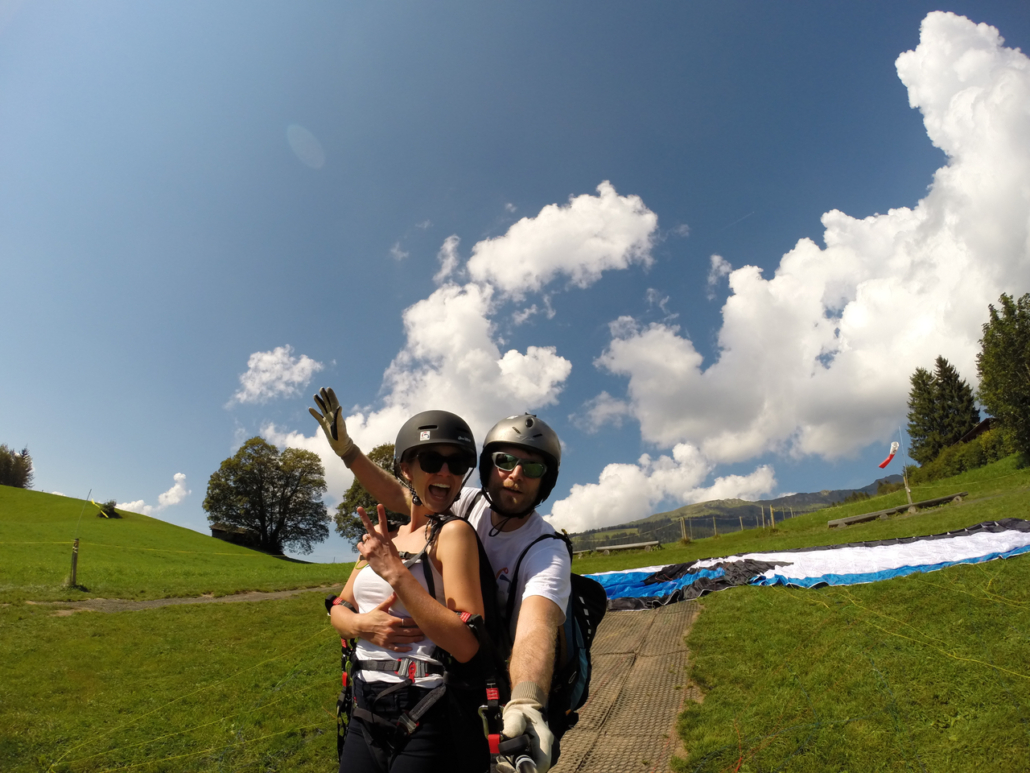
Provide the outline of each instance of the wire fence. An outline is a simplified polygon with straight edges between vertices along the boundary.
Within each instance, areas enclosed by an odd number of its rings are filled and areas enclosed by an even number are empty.
[[[754,529],[768,528],[783,521],[804,514],[789,509],[770,512],[770,508],[756,505],[753,513],[676,518],[663,521],[649,523],[636,527],[573,535],[574,550],[590,550],[655,541],[665,544],[673,543],[685,538],[692,540],[708,538],[718,535]]]

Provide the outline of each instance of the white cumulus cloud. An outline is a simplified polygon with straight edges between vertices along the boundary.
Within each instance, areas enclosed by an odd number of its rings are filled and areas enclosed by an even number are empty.
[[[433,279],[436,284],[441,284],[457,270],[460,262],[460,258],[457,249],[461,239],[456,235],[451,235],[445,240],[438,253],[438,260],[441,266]]]
[[[458,252],[459,236],[447,237],[438,254],[440,269],[434,279],[440,286],[429,296],[403,311],[406,343],[384,374],[381,406],[354,410],[346,420],[351,437],[366,450],[385,442],[392,442],[400,425],[413,414],[426,409],[450,410],[466,418],[480,442],[489,428],[504,415],[555,405],[573,366],[551,346],[527,346],[525,351],[503,347],[492,320],[502,299],[541,289],[547,282],[564,275],[583,288],[598,278],[604,270],[625,268],[635,263],[650,265],[651,236],[657,227],[657,217],[635,196],[621,197],[607,181],[598,187],[598,196],[575,196],[567,206],[548,205],[534,218],[525,218],[512,225],[505,235],[475,244],[466,268],[474,281],[459,285],[452,278],[463,273]],[[320,431],[307,434],[266,425],[261,434],[276,445],[306,448],[319,454],[326,467],[330,493],[341,493],[352,479],[332,454]],[[554,317],[549,294],[542,296],[543,310],[535,305],[512,315],[517,324],[538,313]],[[496,262],[523,266],[519,275],[506,273]]]
[[[1003,293],[1026,292],[1030,268],[1030,62],[1019,50],[1006,49],[996,29],[949,13],[935,12],[924,18],[918,48],[899,56],[896,67],[913,107],[921,110],[930,141],[946,153],[948,163],[935,174],[927,196],[916,204],[858,220],[834,209],[823,216],[825,248],[802,238],[768,278],[755,266],[732,267],[718,255],[711,256],[709,292],[726,276],[731,294],[724,305],[716,358],[707,364],[675,324],[643,324],[625,316],[611,323],[611,342],[595,363],[598,368],[628,378],[625,401],[605,392],[585,405],[585,424],[593,427],[626,411],[639,421],[643,440],[674,451],[659,464],[646,455],[635,465],[608,465],[596,484],[574,486],[569,497],[552,505],[552,521],[568,528],[589,528],[646,515],[664,496],[684,503],[728,496],[747,498],[771,491],[775,482],[770,468],[760,467],[750,475],[719,478],[711,487],[691,489],[718,463],[742,461],[770,451],[838,458],[891,435],[904,420],[910,373],[917,366],[931,367],[936,355],[946,356],[969,382],[976,383],[975,357],[987,307]],[[697,448],[697,455],[676,456],[685,447]],[[682,486],[668,485],[670,473]]]
[[[723,259],[713,255],[711,279],[728,273],[730,295],[723,308],[717,359],[707,364],[674,325],[641,325],[624,318],[612,324],[612,341],[596,362],[600,368],[628,378],[627,398],[645,439],[664,447],[691,441],[715,462],[740,461],[774,449],[839,458],[891,434],[904,417],[909,375],[916,365],[929,366],[938,354],[947,357],[967,380],[976,383],[975,356],[987,306],[1003,292],[1025,292],[1030,270],[1030,95],[1030,61],[1020,52],[1004,48],[996,29],[937,11],[924,19],[919,47],[897,58],[898,74],[909,90],[910,103],[922,111],[930,139],[948,155],[948,164],[937,172],[927,196],[912,208],[900,208],[859,220],[835,210],[823,215],[825,249],[804,238],[784,257],[771,278],[752,265],[731,271]]]
[[[158,496],[159,503],[156,507],[146,504],[144,499],[116,504],[116,508],[128,512],[134,512],[149,515],[162,511],[183,501],[191,492],[186,485],[186,474],[177,472],[173,477],[173,486]]]
[[[447,283],[403,312],[407,343],[385,373],[383,388],[386,396],[380,409],[354,411],[346,420],[349,433],[365,451],[381,443],[392,442],[401,423],[420,410],[437,409],[453,411],[467,420],[479,441],[498,418],[517,411],[530,410],[554,404],[571,370],[571,363],[557,354],[554,347],[529,346],[524,353],[514,349],[500,351],[490,318],[493,289],[488,285]],[[270,427],[262,432],[273,443],[311,449],[320,455],[327,468],[342,466],[333,456],[320,430],[309,436]],[[349,484],[349,474],[338,470],[339,479],[329,479],[331,494],[335,485]],[[347,399],[344,390],[336,389],[342,401]]]
[[[558,276],[567,276],[573,285],[584,288],[597,281],[605,270],[624,269],[635,263],[648,267],[652,262],[651,251],[658,217],[646,207],[638,196],[620,196],[606,180],[597,187],[598,196],[584,195],[572,197],[567,205],[552,204],[544,207],[536,217],[520,219],[502,236],[482,241],[475,245],[467,267],[472,280],[491,283],[504,294],[520,299],[526,292],[537,292]]]
[[[710,267],[707,282],[708,287],[707,296],[709,300],[715,299],[715,289],[721,279],[727,276],[732,270],[731,264],[719,255],[713,254],[710,258]]]
[[[303,354],[294,358],[292,346],[284,345],[267,352],[255,352],[248,358],[248,370],[239,377],[241,387],[233,396],[229,404],[237,403],[263,403],[273,398],[290,397],[299,394],[300,389],[306,387],[315,373],[323,369],[324,365]]]
[[[573,532],[623,523],[651,515],[659,502],[671,499],[683,504],[714,499],[733,498],[754,499],[773,490],[776,483],[773,469],[765,464],[746,476],[738,475],[719,477],[709,486],[702,486],[715,467],[694,445],[677,443],[670,454],[653,458],[645,453],[636,464],[609,464],[604,468],[597,483],[575,484],[567,498],[555,502],[547,519],[553,526]]]

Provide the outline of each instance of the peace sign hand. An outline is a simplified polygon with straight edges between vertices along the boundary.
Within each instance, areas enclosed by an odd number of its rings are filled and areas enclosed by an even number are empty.
[[[357,547],[359,554],[381,578],[393,586],[400,573],[407,571],[390,537],[384,506],[380,504],[376,507],[379,518],[378,524],[373,524],[362,507],[357,507],[357,512],[367,532]]]

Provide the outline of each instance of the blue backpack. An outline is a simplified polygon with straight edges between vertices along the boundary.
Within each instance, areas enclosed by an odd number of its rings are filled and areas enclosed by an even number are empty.
[[[570,598],[567,606],[565,623],[558,631],[555,664],[548,700],[547,715],[548,726],[556,738],[552,753],[552,765],[557,762],[560,747],[558,742],[565,732],[579,721],[578,711],[589,697],[589,686],[592,668],[590,650],[596,631],[607,609],[607,597],[603,586],[589,578],[572,573]],[[522,560],[533,546],[544,539],[560,539],[566,544],[571,562],[573,553],[571,541],[562,533],[543,534],[532,542],[518,558],[512,576],[506,608],[506,619],[510,621],[513,617],[517,583]]]

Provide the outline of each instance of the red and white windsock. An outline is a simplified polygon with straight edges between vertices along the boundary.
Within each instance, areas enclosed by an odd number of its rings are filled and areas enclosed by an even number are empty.
[[[882,469],[886,467],[893,459],[899,447],[899,443],[895,441],[891,443],[889,455],[887,457],[879,466]]]

